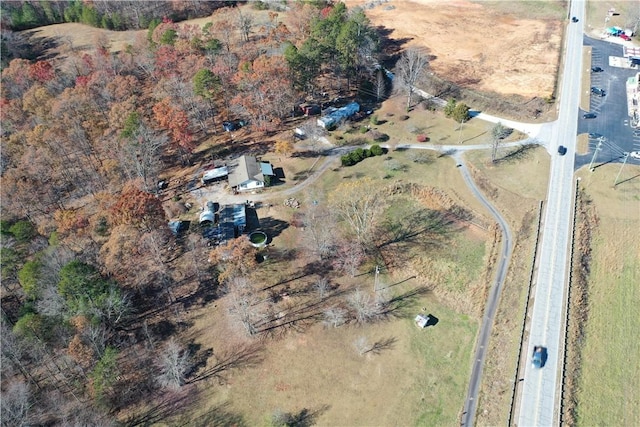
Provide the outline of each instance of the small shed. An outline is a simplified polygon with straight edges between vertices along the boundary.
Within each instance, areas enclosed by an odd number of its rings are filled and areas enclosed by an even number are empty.
[[[215,211],[216,211],[214,202],[209,201],[206,205],[207,207],[201,211],[199,218],[199,222],[200,224],[207,223],[215,223]]]
[[[421,314],[418,314],[415,319],[416,326],[421,327],[419,328],[424,328],[428,326],[430,321],[430,316]]]
[[[229,172],[227,166],[218,167],[210,170],[205,171],[201,179],[202,183],[206,185],[206,184],[224,179],[227,177]]]

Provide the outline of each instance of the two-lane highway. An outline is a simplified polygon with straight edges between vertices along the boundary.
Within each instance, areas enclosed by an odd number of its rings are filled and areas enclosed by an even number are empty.
[[[579,19],[578,23],[570,22],[567,27],[564,63],[561,79],[559,113],[548,149],[552,157],[550,178],[543,226],[532,316],[530,324],[523,384],[517,426],[522,427],[559,425],[559,381],[562,367],[561,360],[563,328],[564,295],[570,261],[567,256],[570,243],[574,187],[573,174],[582,66],[581,62],[584,9],[584,0],[571,2],[571,15]],[[531,365],[532,348],[538,345],[546,347],[548,356],[545,366],[539,370]],[[560,156],[556,150],[560,144],[568,148],[566,155]]]

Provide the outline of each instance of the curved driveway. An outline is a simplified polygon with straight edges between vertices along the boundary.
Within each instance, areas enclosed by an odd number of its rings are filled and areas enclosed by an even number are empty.
[[[465,182],[474,195],[490,212],[500,226],[503,238],[501,252],[497,265],[497,272],[485,307],[483,319],[476,347],[471,377],[463,412],[461,425],[472,427],[477,405],[477,396],[480,385],[486,352],[499,299],[507,272],[512,250],[512,234],[505,220],[500,214],[478,189],[472,179],[460,154],[456,153],[454,157],[458,163],[461,172]]]

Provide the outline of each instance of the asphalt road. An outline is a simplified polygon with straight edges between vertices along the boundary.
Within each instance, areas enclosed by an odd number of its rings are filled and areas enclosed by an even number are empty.
[[[549,146],[552,161],[546,208],[543,224],[532,316],[529,326],[529,336],[525,354],[527,358],[524,371],[524,378],[521,391],[520,411],[517,423],[519,427],[558,425],[559,378],[562,372],[561,355],[563,348],[562,337],[565,287],[569,262],[568,256],[573,202],[575,152],[582,66],[582,40],[585,4],[583,0],[573,0],[571,4],[571,15],[579,18],[579,23],[569,23],[567,28],[564,64],[560,92],[559,116],[554,128]],[[533,349],[537,344],[547,348],[548,358],[544,367],[540,369],[534,368],[530,362]],[[567,154],[563,156],[557,155],[557,148],[560,144],[568,148]]]

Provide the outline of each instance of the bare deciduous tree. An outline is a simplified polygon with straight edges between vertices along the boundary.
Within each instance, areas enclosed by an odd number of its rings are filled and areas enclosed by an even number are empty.
[[[354,342],[354,346],[359,355],[362,356],[368,352],[369,350],[370,352],[371,345],[368,339],[364,336],[359,336]]]
[[[347,299],[347,302],[354,312],[355,317],[358,322],[365,323],[370,322],[380,315],[380,310],[375,300],[368,294],[357,288]]]
[[[374,88],[376,96],[376,101],[379,102],[381,98],[385,95],[386,87],[386,80],[384,71],[382,68],[378,68],[375,72]]]
[[[241,34],[243,42],[249,42],[249,36],[253,27],[253,20],[252,16],[247,14],[243,14],[240,9],[237,9],[237,19],[236,24]]]
[[[304,132],[305,140],[305,144],[308,145],[311,150],[315,152],[319,152],[324,146],[323,144],[326,138],[327,132],[325,128],[318,126],[315,119],[311,119],[302,124],[299,128]]]
[[[158,384],[163,388],[167,388],[173,390],[178,390],[185,382],[185,375],[190,365],[190,354],[178,344],[174,338],[171,338],[166,345],[159,357],[158,363],[160,368],[160,374],[157,378]]]
[[[304,229],[309,238],[305,240],[306,245],[312,253],[322,260],[327,258],[332,252],[335,245],[335,233],[332,225],[336,223],[330,210],[325,204],[319,203],[314,199],[309,201],[307,211],[304,216]]]
[[[492,141],[491,158],[492,162],[496,162],[500,141],[506,137],[511,133],[512,129],[503,126],[501,122],[498,122],[492,129],[491,135],[492,137]]]
[[[428,57],[422,52],[415,48],[409,48],[404,52],[399,61],[397,69],[398,71],[395,81],[399,84],[401,89],[407,93],[407,111],[411,106],[412,98],[415,91],[415,85],[423,74],[428,64]]]
[[[355,277],[358,272],[359,267],[365,258],[365,253],[361,244],[353,240],[344,240],[339,244],[337,245],[337,249],[335,252],[335,256],[332,262],[333,267],[347,274],[352,277]]]
[[[28,416],[31,405],[29,388],[27,384],[23,382],[13,382],[7,387],[6,391],[1,393],[0,398],[2,413],[2,424],[6,426],[23,426],[28,424]]]
[[[332,327],[336,328],[344,324],[346,321],[347,312],[343,308],[337,307],[330,307],[323,312],[324,319],[323,321],[324,325],[328,327]]]
[[[330,285],[329,281],[326,277],[322,277],[316,281],[314,285],[315,290],[317,291],[320,298],[323,299],[329,291],[330,289]]]
[[[355,235],[358,242],[362,244],[369,243],[372,238],[371,232],[379,215],[382,210],[382,198],[380,194],[376,189],[376,185],[371,178],[364,178],[359,180],[344,182],[337,186],[335,190],[330,194],[329,202],[333,209],[340,219],[344,220]]]
[[[247,278],[237,276],[230,279],[228,284],[229,290],[228,294],[230,305],[229,310],[231,315],[239,321],[249,335],[255,335],[258,331],[257,326],[265,317],[267,307],[262,304],[268,304],[259,298],[255,289]]]

